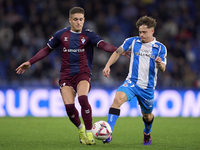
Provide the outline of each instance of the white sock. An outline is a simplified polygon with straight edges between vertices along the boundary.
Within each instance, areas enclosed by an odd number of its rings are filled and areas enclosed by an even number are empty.
[[[82,124],[81,123],[78,127],[78,129],[81,129],[82,128]]]

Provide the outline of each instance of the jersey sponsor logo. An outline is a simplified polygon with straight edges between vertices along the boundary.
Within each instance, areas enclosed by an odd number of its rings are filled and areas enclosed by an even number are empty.
[[[66,49],[66,47],[63,47],[63,52],[84,52],[86,50],[84,49]]]
[[[63,48],[63,52],[67,52],[67,50],[64,46]]]
[[[151,54],[153,53],[153,52],[149,50],[141,49],[140,48],[139,52],[136,52],[136,55],[142,56],[146,56],[151,58],[155,58],[155,56]]]
[[[68,37],[64,37],[64,41],[68,41]]]
[[[81,39],[82,44],[84,44],[86,40],[84,37]]]
[[[141,53],[145,53],[152,54],[153,53],[152,50],[144,49],[140,49],[139,52]]]

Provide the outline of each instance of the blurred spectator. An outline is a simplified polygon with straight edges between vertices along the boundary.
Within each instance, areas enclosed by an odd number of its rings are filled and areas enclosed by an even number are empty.
[[[123,42],[127,37],[123,31],[121,30],[120,26],[116,24],[115,26],[114,24],[108,32],[108,34],[112,41],[112,44],[118,47],[121,45],[122,45]]]
[[[140,1],[132,0],[114,0],[110,1],[102,0],[94,0],[96,1],[86,0],[82,1],[72,0],[65,1],[59,0],[30,0],[26,1],[20,0],[0,0],[0,83],[0,87],[7,86],[58,86],[59,73],[60,67],[60,51],[54,50],[48,57],[32,66],[33,69],[20,76],[16,75],[14,71],[17,65],[24,61],[29,59],[46,45],[47,41],[55,31],[68,26],[68,12],[71,7],[78,6],[83,7],[86,11],[85,17],[88,19],[84,26],[93,30],[104,39],[116,46],[120,46],[127,37],[133,36],[137,36],[138,32],[135,27],[136,20],[143,15],[153,16],[157,21],[157,29],[154,36],[160,41],[165,44],[168,50],[167,69],[165,73],[159,73],[158,78],[159,82],[157,88],[175,88],[179,87],[194,88],[200,88],[200,23],[199,19],[200,15],[200,2],[196,0],[144,0]],[[127,75],[129,60],[123,56],[116,64],[111,67],[112,71],[111,80],[107,80],[102,74],[102,70],[110,55],[95,48],[94,63],[92,83],[97,86],[101,85],[113,87],[117,86],[123,82]],[[36,78],[29,79],[30,76],[34,76]]]
[[[14,33],[12,29],[13,28],[11,28],[7,25],[3,26],[0,28],[0,41],[1,45],[0,46],[1,50],[4,50],[5,51],[9,49],[12,45],[13,37],[14,37]]]

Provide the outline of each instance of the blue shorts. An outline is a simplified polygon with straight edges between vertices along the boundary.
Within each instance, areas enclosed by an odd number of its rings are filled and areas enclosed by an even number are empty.
[[[136,97],[141,107],[142,112],[146,114],[151,113],[153,111],[154,103],[154,89],[145,89],[145,90],[141,88],[137,85],[132,82],[133,81],[127,80],[117,89],[117,91],[121,91],[125,93],[127,97],[127,101],[131,101],[134,97]]]

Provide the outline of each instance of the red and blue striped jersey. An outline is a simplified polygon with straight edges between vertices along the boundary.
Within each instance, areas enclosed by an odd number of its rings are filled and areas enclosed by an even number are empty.
[[[91,76],[92,74],[93,60],[93,51],[94,51],[93,47],[95,46],[97,47],[100,41],[102,41],[101,37],[96,34],[90,30],[88,29],[83,29],[82,32],[77,33],[70,30],[72,28],[68,27],[58,31],[50,38],[47,44],[51,49],[58,48],[60,49],[61,53],[61,72],[60,79],[62,79],[75,75],[79,73],[88,72]]]

